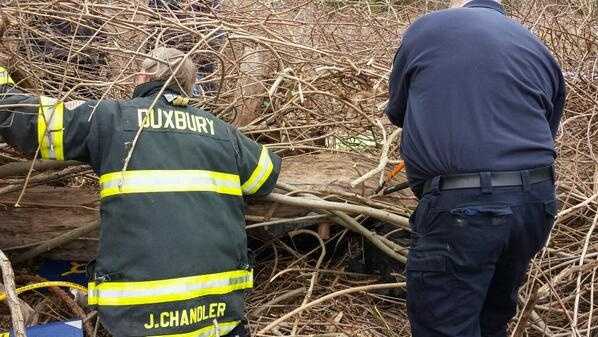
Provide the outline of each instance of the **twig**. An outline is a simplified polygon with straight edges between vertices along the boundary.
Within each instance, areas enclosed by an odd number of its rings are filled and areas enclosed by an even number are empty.
[[[351,182],[351,187],[355,187],[363,182],[368,179],[374,176],[380,172],[384,170],[389,161],[388,153],[391,145],[396,139],[400,133],[402,129],[396,129],[389,137],[384,144],[381,156],[380,162],[376,168],[370,171],[361,177]]]
[[[351,213],[355,213],[364,214],[385,222],[392,224],[400,228],[407,229],[409,228],[408,219],[386,211],[371,208],[358,205],[354,205],[341,203],[318,200],[301,197],[290,197],[276,193],[273,193],[263,199],[289,205],[307,208],[334,211],[343,211]]]
[[[263,222],[245,226],[247,230],[262,227],[270,226],[274,225],[289,224],[302,223],[311,221],[327,219],[331,217],[331,215],[323,214],[318,215],[311,215],[300,217],[285,219],[281,219]]]
[[[377,290],[401,288],[405,287],[406,283],[390,283],[388,284],[378,284],[356,287],[343,290],[332,293],[306,304],[299,307],[277,319],[258,332],[257,335],[263,336],[264,334],[288,319],[299,313],[304,311],[314,306],[327,301],[334,298],[345,295],[357,292],[364,292]]]
[[[406,257],[400,254],[398,250],[388,245],[388,240],[368,230],[350,216],[340,211],[330,211],[336,217],[335,221],[345,227],[362,235],[378,248],[391,257],[400,262],[405,263],[406,261]],[[279,182],[277,186],[282,189],[294,192],[299,192],[293,186]],[[301,193],[304,195],[314,198],[314,196],[307,193]],[[393,245],[399,246],[397,245],[393,243]]]
[[[58,172],[47,172],[39,174],[35,176],[30,178],[28,185],[44,183],[53,180],[58,179],[74,174],[80,173],[88,170],[88,166],[76,166],[74,167],[70,167]],[[23,186],[20,185],[9,185],[0,189],[0,195],[4,194],[18,190]],[[15,203],[15,207],[19,207],[19,205]]]
[[[276,297],[265,304],[260,306],[253,314],[256,316],[259,316],[270,307],[281,302],[294,298],[306,292],[307,288],[301,287],[303,288],[300,288],[288,291],[281,295]]]
[[[2,271],[4,286],[7,297],[7,301],[10,309],[13,328],[16,337],[26,337],[25,324],[23,315],[17,294],[13,270],[9,260],[4,253],[0,249],[0,267]]]
[[[326,254],[326,247],[324,242],[317,233],[309,230],[301,229],[291,232],[291,236],[295,236],[301,234],[306,234],[314,236],[318,241],[322,250],[320,256],[317,261],[314,271],[313,271],[309,286],[305,296],[303,300],[302,305],[307,304],[311,297],[317,280],[319,275],[318,270],[320,268]],[[296,334],[297,330],[298,321],[295,321],[291,334]]]

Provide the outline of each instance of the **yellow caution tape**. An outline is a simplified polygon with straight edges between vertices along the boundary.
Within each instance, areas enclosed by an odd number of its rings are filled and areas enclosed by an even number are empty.
[[[17,294],[20,294],[29,291],[42,288],[55,287],[63,287],[75,289],[87,292],[87,288],[78,284],[69,282],[59,281],[46,281],[48,282],[43,282],[29,285],[21,287],[16,289]],[[0,302],[6,300],[6,293],[0,292]]]

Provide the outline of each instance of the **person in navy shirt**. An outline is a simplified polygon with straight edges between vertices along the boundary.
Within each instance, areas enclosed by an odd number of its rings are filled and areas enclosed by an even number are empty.
[[[460,1],[452,8],[431,13],[420,18],[407,29],[395,58],[389,82],[389,102],[385,111],[392,123],[402,128],[401,154],[406,164],[409,183],[421,202],[411,218],[413,238],[407,266],[408,310],[414,336],[506,336],[506,328],[516,309],[518,289],[522,283],[531,259],[544,245],[553,224],[556,210],[553,165],[556,155],[554,143],[565,101],[565,85],[560,67],[546,47],[526,28],[507,17],[499,0]]]

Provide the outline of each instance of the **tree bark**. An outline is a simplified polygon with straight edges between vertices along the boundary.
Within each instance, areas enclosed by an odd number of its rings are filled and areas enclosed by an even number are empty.
[[[32,161],[26,161],[22,162],[16,162],[10,163],[0,166],[0,179],[5,177],[25,175],[29,170],[32,164]],[[36,160],[34,166],[34,171],[42,171],[54,169],[60,169],[65,168],[70,166],[81,165],[82,163],[75,161],[64,161],[42,160]]]

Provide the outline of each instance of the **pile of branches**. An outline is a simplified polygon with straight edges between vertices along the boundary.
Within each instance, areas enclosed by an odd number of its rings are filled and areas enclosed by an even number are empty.
[[[598,147],[598,28],[596,24],[598,16],[597,6],[589,1],[580,1],[573,5],[557,1],[540,1],[530,5],[512,6],[513,14],[517,17],[546,43],[561,64],[567,81],[567,104],[557,140],[559,156],[557,163],[558,198],[561,208],[547,248],[534,262],[525,289],[519,294],[526,308],[519,314],[520,321],[530,320],[535,331],[550,336],[593,336],[598,329],[598,313],[596,305],[598,281],[596,274],[598,270]]]
[[[341,191],[329,189],[299,190],[284,184],[272,201],[279,203],[309,203],[318,213],[307,216],[339,224],[346,229],[364,236],[396,261],[404,261],[406,247],[369,231],[364,224],[372,217],[402,226],[414,204],[412,196],[396,197],[391,204],[363,186],[377,186],[380,177],[398,161],[397,134],[381,114],[387,100],[388,77],[394,53],[400,42],[401,32],[419,15],[448,6],[446,1],[274,1],[232,0],[200,9],[189,5],[176,9],[151,9],[145,1],[2,1],[1,49],[11,71],[18,73],[19,84],[31,92],[65,100],[88,99],[124,99],[130,96],[136,67],[154,45],[168,45],[182,50],[203,69],[200,82],[206,94],[191,99],[193,105],[209,110],[285,157],[307,158],[322,153],[345,154],[371,165],[367,169],[356,169],[346,179],[359,184]],[[557,0],[525,1],[507,1],[507,11],[539,36],[557,57],[566,74],[568,89],[567,107],[558,140],[558,192],[562,207],[547,247],[533,263],[528,280],[520,293],[521,307],[511,331],[517,334],[560,336],[589,336],[598,330],[598,315],[595,311],[598,262],[598,118],[598,32],[596,26],[598,10],[592,0],[579,0],[574,3]],[[392,282],[348,270],[349,258],[361,255],[360,241],[340,230],[324,241],[313,231],[304,229],[292,232],[292,237],[311,236],[320,244],[306,252],[279,238],[263,243],[270,253],[261,255],[257,267],[258,282],[248,304],[251,329],[259,335],[380,336],[408,336],[404,297],[387,289],[402,289],[404,278],[400,272],[392,273]],[[67,178],[70,184],[94,185],[94,179],[86,167],[62,167],[28,177],[28,184]],[[1,181],[0,194],[15,191],[24,193],[26,171]],[[275,214],[274,218],[253,218],[254,226],[272,226],[299,221]],[[28,159],[0,143],[0,157],[3,163]],[[69,316],[68,310],[43,314],[41,321]],[[345,257],[330,251],[339,246],[345,246]],[[378,166],[366,179],[357,179]],[[43,301],[38,294],[31,301]]]

